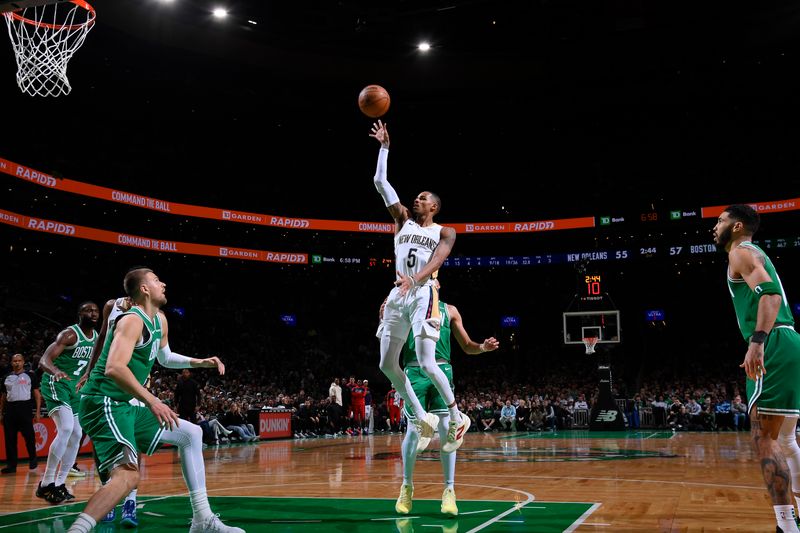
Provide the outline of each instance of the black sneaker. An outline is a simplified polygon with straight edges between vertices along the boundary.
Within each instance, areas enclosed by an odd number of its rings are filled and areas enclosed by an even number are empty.
[[[46,501],[52,504],[59,504],[66,500],[67,497],[65,493],[66,489],[64,485],[57,486],[44,497]]]
[[[75,498],[74,494],[70,493],[68,489],[67,489],[65,485],[61,485],[60,488],[65,497],[65,501],[70,501],[75,499]]]
[[[40,480],[35,493],[36,497],[44,499],[47,499],[48,494],[54,490],[55,490],[55,486],[54,482],[47,485],[43,487]]]

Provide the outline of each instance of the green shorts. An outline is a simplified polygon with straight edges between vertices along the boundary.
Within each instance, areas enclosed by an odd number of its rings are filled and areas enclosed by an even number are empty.
[[[748,399],[748,413],[756,404],[759,413],[767,415],[800,416],[800,335],[792,327],[778,326],[771,331],[764,345],[765,354],[764,361],[766,374],[755,381],[747,378],[746,385],[746,391]]]
[[[105,471],[126,463],[137,464],[138,451],[151,456],[160,446],[160,438],[164,429],[149,409],[132,405],[127,402],[117,401],[105,396],[83,395],[80,402],[79,419],[83,431],[91,437],[98,461],[98,470]]]
[[[76,415],[78,412],[80,399],[78,394],[75,390],[76,381],[64,379],[57,381],[49,374],[45,373],[41,380],[40,391],[45,400],[48,415],[52,415],[53,412],[61,407],[69,407]]]
[[[412,386],[415,393],[426,412],[437,414],[444,414],[448,413],[448,408],[444,400],[439,393],[435,385],[419,366],[406,366],[404,371]],[[448,363],[439,363],[439,367],[447,377],[451,390],[454,390],[452,371],[452,366]],[[403,409],[406,416],[409,420],[416,419],[409,408],[407,403],[404,403]]]

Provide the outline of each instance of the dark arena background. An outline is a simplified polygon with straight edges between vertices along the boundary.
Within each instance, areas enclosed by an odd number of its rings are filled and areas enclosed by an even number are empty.
[[[68,65],[71,94],[51,98],[22,94],[15,82],[16,63],[10,40],[0,47],[0,273],[0,370],[6,375],[11,355],[22,352],[34,373],[45,348],[76,319],[78,304],[123,296],[122,277],[132,266],[147,265],[167,284],[170,347],[186,356],[220,356],[228,372],[191,371],[202,390],[199,413],[222,420],[237,403],[260,440],[206,435],[204,453],[211,506],[226,523],[253,532],[355,531],[360,532],[772,532],[776,521],[750,437],[750,421],[727,412],[737,395],[747,402],[742,362],[748,346],[739,331],[726,282],[727,255],[713,245],[711,230],[724,207],[740,203],[756,205],[762,224],[754,239],[774,261],[794,316],[800,315],[800,163],[797,150],[800,53],[800,7],[797,3],[570,1],[330,2],[96,0],[96,23]],[[368,136],[373,120],[360,113],[356,97],[369,84],[381,84],[392,97],[386,121],[391,137],[388,178],[407,207],[420,191],[434,191],[443,201],[436,222],[457,228],[456,244],[439,274],[442,300],[457,307],[472,340],[499,339],[498,351],[469,356],[453,343],[455,397],[473,424],[456,456],[457,517],[440,513],[442,480],[438,439],[418,457],[412,514],[400,516],[393,505],[403,479],[401,448],[405,424],[387,423],[390,382],[379,370],[378,312],[396,277],[391,218],[372,183],[379,144]],[[87,436],[67,487],[77,498],[54,505],[34,496],[55,431],[45,415],[35,424],[39,467],[31,471],[21,437],[19,469],[0,477],[0,531],[66,531],[100,485]],[[188,529],[191,511],[176,449],[167,447],[144,459],[138,491],[138,530]],[[331,381],[352,378],[369,381],[374,421],[364,427],[330,404]],[[180,371],[154,365],[149,390],[174,407]],[[518,408],[522,399],[532,415],[508,428],[499,420],[506,400]],[[596,353],[586,354],[581,326],[602,328]],[[118,520],[96,526],[105,532],[124,528]],[[702,413],[689,416],[686,406],[697,400]]]

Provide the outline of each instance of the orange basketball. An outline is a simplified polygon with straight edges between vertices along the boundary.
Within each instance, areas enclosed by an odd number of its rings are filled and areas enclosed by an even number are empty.
[[[382,116],[388,111],[390,104],[390,97],[388,93],[382,86],[372,84],[363,88],[358,97],[358,105],[362,112],[369,117],[374,118],[378,118]]]

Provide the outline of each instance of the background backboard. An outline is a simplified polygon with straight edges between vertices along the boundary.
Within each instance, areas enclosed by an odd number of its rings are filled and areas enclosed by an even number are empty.
[[[563,326],[564,344],[570,344],[583,345],[583,338],[592,336],[599,337],[598,343],[608,344],[621,342],[620,315],[619,310],[599,310],[597,311],[579,311],[563,313]]]

